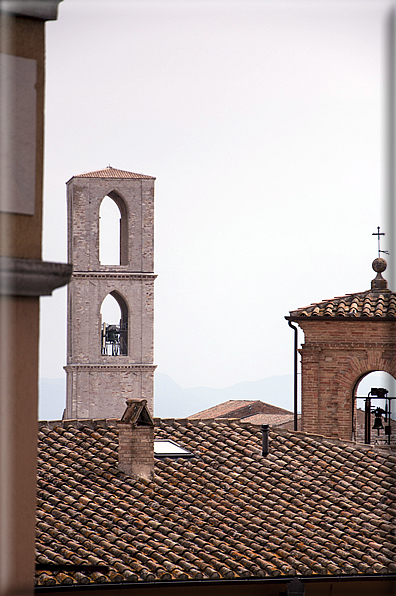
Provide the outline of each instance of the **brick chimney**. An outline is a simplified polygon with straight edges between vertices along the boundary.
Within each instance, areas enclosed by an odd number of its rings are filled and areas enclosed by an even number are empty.
[[[126,401],[127,407],[122,417],[118,422],[119,438],[118,460],[119,462],[118,466],[121,471],[130,476],[151,480],[154,476],[154,425],[153,420],[147,407],[147,400],[141,399],[129,399]]]

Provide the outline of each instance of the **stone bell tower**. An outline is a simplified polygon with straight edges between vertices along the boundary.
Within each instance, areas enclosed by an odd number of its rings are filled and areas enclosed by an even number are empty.
[[[124,412],[126,399],[146,399],[149,410],[153,413],[153,378],[155,367],[153,363],[153,288],[155,276],[153,272],[154,178],[150,176],[119,170],[109,166],[105,169],[73,176],[67,183],[68,225],[68,259],[73,265],[73,275],[68,291],[67,354],[67,396],[64,417],[68,419],[101,418],[120,418]],[[101,265],[99,254],[99,210],[104,197],[110,197],[116,204],[120,213],[120,256],[118,265]],[[101,305],[108,295],[112,296],[120,306],[121,317],[118,325],[107,325],[101,318]]]

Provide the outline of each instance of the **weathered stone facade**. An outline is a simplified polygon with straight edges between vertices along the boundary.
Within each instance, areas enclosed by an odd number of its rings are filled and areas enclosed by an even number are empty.
[[[67,397],[65,418],[120,418],[124,410],[126,398],[146,399],[149,409],[153,412],[153,324],[154,284],[155,276],[153,272],[154,192],[154,178],[110,168],[73,177],[67,182],[68,218],[68,259],[73,265],[74,271],[68,291],[67,364]],[[118,206],[121,214],[120,227],[120,265],[101,265],[99,258],[99,209],[104,196],[110,196]],[[112,356],[102,353],[102,324],[100,311],[103,300],[110,294],[118,301],[121,311],[121,321],[125,328],[125,350],[120,354]]]
[[[302,431],[316,433],[345,440],[356,440],[356,417],[355,400],[357,387],[362,378],[372,371],[384,371],[396,378],[396,294],[387,289],[387,284],[380,274],[385,268],[381,259],[376,259],[373,264],[374,270],[378,272],[377,278],[372,281],[371,289],[365,292],[343,296],[292,311],[287,319],[297,322],[304,332],[305,340],[300,350],[301,361]]]

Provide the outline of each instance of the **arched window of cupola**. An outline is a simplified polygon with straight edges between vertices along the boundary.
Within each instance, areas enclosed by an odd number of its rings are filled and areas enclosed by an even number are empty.
[[[128,257],[127,216],[127,211],[125,203],[118,193],[112,191],[105,196],[101,203],[99,213],[99,262],[103,265],[113,265],[117,266],[127,264]]]
[[[396,397],[396,380],[390,373],[383,371],[372,371],[360,378],[354,392],[355,397],[354,402],[354,421],[355,435],[357,442],[362,443],[366,442],[367,437],[365,428],[368,422],[370,428],[370,443],[386,444],[389,440],[392,445],[396,442],[396,400],[381,399],[376,396],[376,389],[384,389],[388,391],[387,397]],[[370,413],[369,420],[366,412],[367,397],[370,397]],[[378,407],[382,410],[380,422],[377,414],[377,422],[375,419],[375,411]],[[385,428],[386,426],[390,427],[390,439],[386,433]],[[391,418],[385,413],[391,406]],[[378,428],[372,428],[376,426],[377,424]]]
[[[128,351],[128,308],[126,303],[122,296],[117,292],[113,291],[105,297],[102,303],[100,311],[101,315],[101,354],[104,356],[118,356],[127,355]]]

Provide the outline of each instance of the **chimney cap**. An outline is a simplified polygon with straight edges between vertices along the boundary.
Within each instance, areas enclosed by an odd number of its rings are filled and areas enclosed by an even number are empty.
[[[150,413],[147,407],[147,400],[134,398],[126,400],[127,407],[122,416],[119,422],[125,424],[130,424],[134,426],[149,426],[154,427],[154,423]]]

